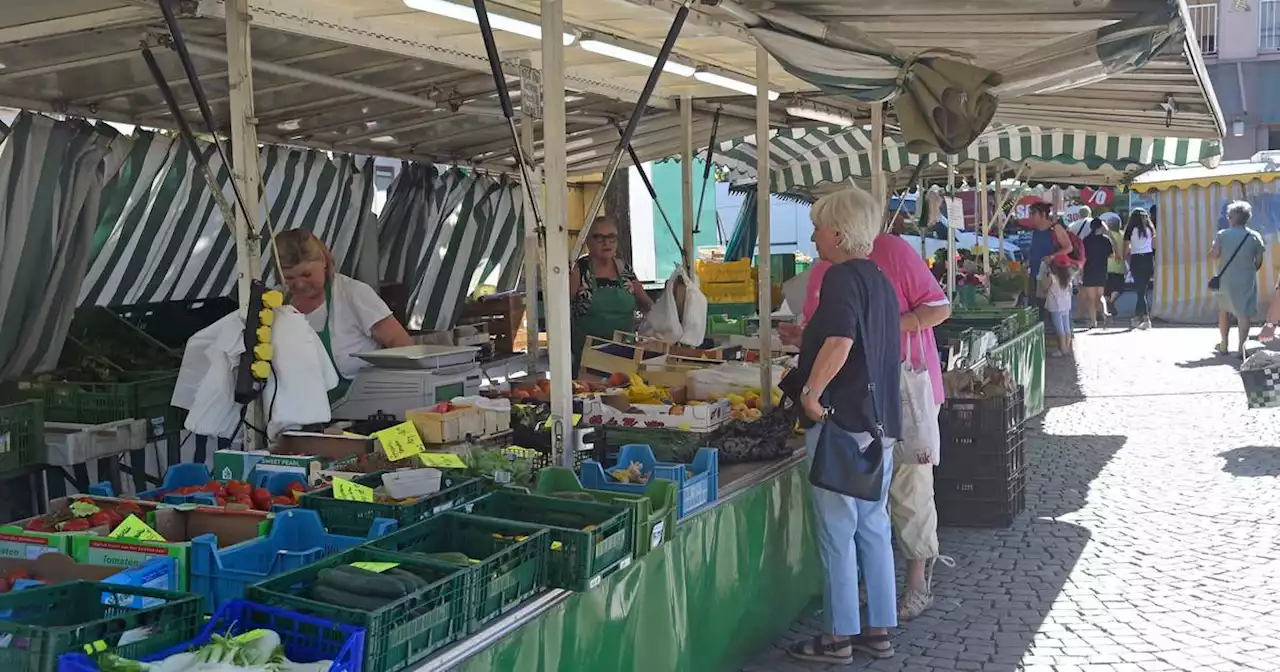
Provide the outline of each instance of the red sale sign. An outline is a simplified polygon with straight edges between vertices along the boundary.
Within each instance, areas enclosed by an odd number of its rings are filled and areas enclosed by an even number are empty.
[[[1081,194],[1082,204],[1092,208],[1103,207],[1107,207],[1113,203],[1115,199],[1115,191],[1109,187],[1093,188],[1087,187],[1081,190]]]

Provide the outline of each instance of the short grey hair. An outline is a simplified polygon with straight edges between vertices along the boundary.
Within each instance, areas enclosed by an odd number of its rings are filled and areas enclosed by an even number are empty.
[[[1237,200],[1228,204],[1226,210],[1226,216],[1229,224],[1243,226],[1247,225],[1250,221],[1252,217],[1252,207],[1248,202]]]
[[[1084,220],[1088,220],[1092,218],[1092,211],[1090,206],[1084,205],[1079,208],[1078,213],[1080,219]]]
[[[814,203],[810,213],[812,222],[818,227],[831,229],[840,234],[840,245],[845,252],[856,255],[869,255],[873,248],[876,237],[880,234],[884,205],[870,193],[856,186],[852,186],[824,196]]]

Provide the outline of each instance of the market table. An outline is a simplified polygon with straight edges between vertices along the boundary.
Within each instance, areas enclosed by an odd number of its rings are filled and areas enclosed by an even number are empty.
[[[987,352],[986,362],[979,363],[997,362],[1009,368],[1014,382],[1025,389],[1025,406],[1027,419],[1037,416],[1045,410],[1045,344],[1044,323],[1038,322],[1018,335]]]
[[[476,635],[459,643],[414,668],[419,671],[440,670],[533,672],[569,669],[630,671],[739,669],[760,646],[781,636],[820,591],[820,562],[810,530],[809,484],[802,450],[775,462],[728,466],[721,474],[721,497],[714,505],[681,521],[673,538],[630,566],[608,577],[591,592],[550,591]]]

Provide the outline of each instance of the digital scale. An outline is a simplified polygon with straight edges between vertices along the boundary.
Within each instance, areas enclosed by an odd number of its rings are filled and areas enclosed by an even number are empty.
[[[357,374],[345,396],[333,405],[332,417],[337,420],[362,420],[379,413],[390,415],[403,421],[407,410],[427,407],[462,396],[475,396],[479,394],[482,372],[476,360],[480,351],[479,347],[463,346],[417,345],[358,353],[354,355],[373,365]]]

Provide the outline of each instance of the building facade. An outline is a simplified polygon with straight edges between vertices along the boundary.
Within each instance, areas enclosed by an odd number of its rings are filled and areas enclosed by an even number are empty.
[[[1188,3],[1192,26],[1199,44],[1227,126],[1224,153],[1227,160],[1246,159],[1261,151],[1280,150],[1280,0],[1192,0]]]

